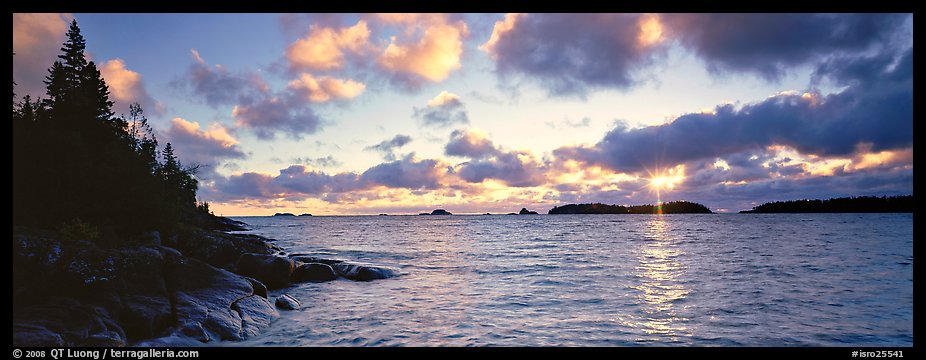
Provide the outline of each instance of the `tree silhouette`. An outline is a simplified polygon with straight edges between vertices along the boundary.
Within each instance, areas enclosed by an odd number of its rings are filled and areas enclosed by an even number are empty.
[[[172,231],[177,225],[206,210],[207,206],[198,206],[195,197],[198,186],[194,167],[184,167],[176,157],[170,144],[159,154],[157,140],[138,103],[130,105],[130,118],[114,117],[108,87],[94,63],[85,58],[86,43],[75,20],[70,26],[58,60],[51,65],[45,80],[47,99],[34,100],[26,95],[13,109],[13,147],[14,224],[47,227],[70,223],[76,219],[109,233],[132,232],[151,230]]]

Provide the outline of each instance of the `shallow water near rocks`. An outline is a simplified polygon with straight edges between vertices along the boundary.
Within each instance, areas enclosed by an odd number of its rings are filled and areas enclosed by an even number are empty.
[[[396,269],[398,277],[359,283],[343,279],[321,283],[304,283],[270,293],[272,297],[286,292],[302,302],[301,310],[281,311],[281,317],[260,335],[240,342],[220,342],[221,346],[834,346],[913,346],[913,214],[717,214],[709,215],[613,215],[237,217],[254,228],[249,233],[267,236],[290,253],[303,253]]]

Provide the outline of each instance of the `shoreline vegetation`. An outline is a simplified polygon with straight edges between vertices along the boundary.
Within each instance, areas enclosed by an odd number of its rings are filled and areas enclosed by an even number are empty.
[[[356,264],[340,259],[323,259],[304,254],[288,254],[269,239],[256,235],[227,233],[247,229],[246,224],[214,215],[206,202],[196,201],[198,167],[182,165],[169,142],[161,148],[139,105],[131,103],[129,118],[114,115],[109,89],[96,66],[85,54],[86,43],[75,20],[71,22],[60,54],[46,77],[48,99],[33,99],[27,95],[17,104],[14,81],[13,128],[13,347],[91,346],[96,347],[141,346],[196,346],[220,340],[239,340],[259,334],[279,316],[277,309],[292,310],[303,306],[290,295],[269,296],[268,289],[283,289],[295,283],[329,281],[341,278],[353,281],[370,281],[395,276],[391,269]]]
[[[808,200],[804,199],[800,200],[770,202],[755,207],[751,210],[740,211],[739,213],[853,213],[912,213],[914,209],[914,199],[912,194],[903,196],[879,197],[868,196],[833,198],[825,200]]]
[[[555,206],[547,212],[552,215],[559,214],[703,214],[709,214],[713,212],[710,209],[703,205],[696,203],[684,201],[674,201],[655,205],[650,204],[625,206],[621,205],[611,205],[599,203],[571,204],[560,206]]]

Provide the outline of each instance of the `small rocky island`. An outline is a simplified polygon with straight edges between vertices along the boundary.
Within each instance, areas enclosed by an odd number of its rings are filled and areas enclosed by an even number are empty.
[[[521,215],[536,215],[539,213],[535,211],[529,211],[528,209],[524,208],[522,208],[518,214]]]
[[[453,214],[443,209],[436,209],[429,213],[419,213],[419,215],[451,215]]]
[[[575,204],[571,204],[555,207],[548,211],[548,214],[693,214],[702,213],[709,214],[713,212],[710,209],[703,205],[696,203],[684,201],[675,201],[659,204],[661,205],[633,205],[629,206],[617,205],[611,205],[599,203]]]
[[[277,217],[295,217],[296,215],[292,213],[276,213],[272,216]]]

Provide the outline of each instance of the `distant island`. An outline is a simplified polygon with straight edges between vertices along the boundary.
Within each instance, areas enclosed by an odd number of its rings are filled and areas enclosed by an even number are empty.
[[[294,217],[296,216],[292,213],[276,213],[272,216],[277,217]]]
[[[547,214],[658,214],[656,213],[669,214],[712,213],[710,209],[701,204],[684,201],[675,201],[673,202],[667,202],[660,205],[636,205],[628,206],[603,204],[601,203],[571,204],[554,207]]]
[[[519,213],[521,215],[536,215],[539,213],[535,211],[530,211],[525,208],[522,208]]]
[[[312,214],[308,213],[303,213],[298,216],[303,217],[309,217],[313,216]]]
[[[751,210],[740,211],[740,213],[912,213],[914,208],[913,195],[904,196],[880,197],[869,196],[834,198],[826,200],[797,200],[766,203],[755,207]]]
[[[453,214],[443,209],[436,209],[429,213],[419,213],[419,215],[451,215]]]

